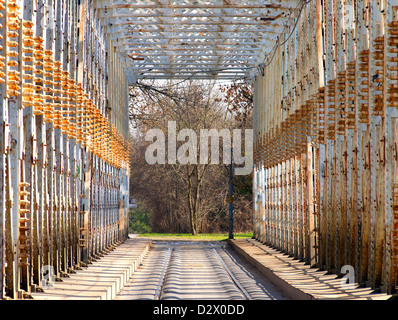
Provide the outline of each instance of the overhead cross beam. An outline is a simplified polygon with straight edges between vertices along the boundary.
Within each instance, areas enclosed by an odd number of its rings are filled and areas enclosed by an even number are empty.
[[[282,39],[293,25],[298,13],[298,6],[302,0],[248,0],[244,2],[237,0],[175,0],[171,1],[167,0],[96,0],[97,14],[106,32],[113,41],[116,50],[121,57],[130,79],[188,79],[206,79],[213,78],[233,80],[248,77],[251,73],[274,47],[278,39]]]

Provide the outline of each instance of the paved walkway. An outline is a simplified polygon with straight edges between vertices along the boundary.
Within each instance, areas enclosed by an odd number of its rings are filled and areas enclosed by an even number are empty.
[[[353,289],[344,290],[341,284],[341,279],[334,275],[327,275],[325,271],[321,271],[316,268],[311,268],[303,263],[253,239],[241,239],[237,240],[229,240],[229,242],[237,252],[251,263],[269,279],[275,284],[288,292],[290,297],[297,300],[312,300],[316,299],[325,300],[388,300],[391,296],[383,293],[375,294],[371,288],[359,288],[356,284]]]
[[[335,275],[329,275],[325,272],[315,268],[311,268],[303,263],[253,239],[244,239],[240,240],[228,240],[236,252],[251,263],[258,270],[293,299],[302,300],[388,300],[391,296],[383,293],[375,294],[371,288],[361,288],[357,287],[347,290],[342,289],[341,280]],[[70,274],[68,278],[62,278],[63,282],[55,282],[53,289],[46,289],[44,293],[32,293],[33,298],[37,300],[110,300],[115,299],[117,295],[123,288],[142,262],[150,247],[152,240],[132,237],[97,261],[82,270],[77,270],[75,274]]]
[[[126,240],[124,243],[118,246],[112,251],[108,253],[82,270],[76,270],[76,274],[70,274],[68,278],[62,278],[63,282],[54,282],[54,288],[45,289],[43,293],[32,293],[33,298],[37,300],[113,300],[127,282],[131,276],[137,269],[149,249],[151,243],[151,239],[144,239],[132,238]]]

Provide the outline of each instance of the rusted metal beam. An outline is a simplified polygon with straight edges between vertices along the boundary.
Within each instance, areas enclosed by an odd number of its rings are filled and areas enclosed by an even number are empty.
[[[372,2],[351,0],[345,3],[331,0],[323,2],[311,2],[306,5],[289,40],[284,43],[283,50],[264,70],[264,74],[271,72],[274,76],[272,80],[265,80],[257,76],[254,95],[260,96],[259,91],[263,91],[268,100],[255,99],[256,118],[254,122],[256,135],[255,154],[266,153],[270,155],[264,167],[272,172],[271,184],[267,183],[265,192],[272,195],[270,203],[271,212],[276,214],[276,222],[269,217],[264,224],[272,227],[258,232],[257,238],[263,239],[282,250],[331,272],[339,273],[343,265],[353,265],[356,282],[390,293],[396,291],[397,273],[396,189],[396,141],[395,132],[397,112],[397,71],[397,1]],[[294,150],[299,157],[295,159],[296,171],[290,169],[292,162],[290,150]],[[290,211],[291,204],[301,202],[296,218]],[[301,141],[309,142],[312,149],[302,149]],[[280,79],[284,89],[279,91],[274,78]],[[310,119],[310,128],[300,123],[300,119]],[[292,221],[300,231],[296,236],[291,228]],[[261,119],[262,110],[269,110],[265,121]],[[315,59],[302,61],[305,52]],[[311,48],[311,39],[316,39],[316,48]],[[256,169],[261,164],[257,156]],[[292,183],[292,173],[297,183]],[[281,58],[281,65],[274,62]],[[276,95],[276,101],[268,101]]]
[[[120,98],[111,102],[113,109],[127,111],[128,105],[128,90],[127,78],[120,65],[120,61],[114,61],[118,69],[110,70],[106,62],[105,37],[99,30],[93,38],[88,37],[92,32],[84,27],[89,23],[99,29],[98,20],[93,19],[84,6],[79,8],[74,0],[43,0],[35,2],[28,0],[8,0],[1,8],[3,22],[1,32],[3,45],[0,53],[4,58],[0,68],[4,71],[1,87],[1,121],[2,125],[1,148],[2,173],[0,182],[2,205],[0,213],[0,267],[2,274],[0,281],[0,297],[23,298],[30,296],[28,292],[45,289],[49,278],[45,271],[54,272],[55,278],[60,279],[89,261],[87,238],[91,232],[87,217],[91,215],[99,224],[101,232],[94,235],[93,241],[100,244],[102,252],[127,236],[126,232],[110,235],[111,226],[121,222],[120,217],[115,217],[111,224],[110,207],[114,202],[107,178],[113,170],[122,170],[128,176],[128,117],[119,118],[122,114],[115,114],[113,120],[106,112],[106,101],[111,92]],[[101,194],[101,204],[91,213],[87,199],[91,189],[90,182],[90,154],[95,154],[98,169],[96,192]],[[91,43],[77,42],[77,26],[85,37],[91,39]],[[110,74],[118,82],[110,84],[106,81]],[[113,190],[115,196],[121,191],[126,198],[126,190]],[[87,48],[99,47],[90,53]],[[114,131],[110,130],[111,123],[116,125]],[[84,21],[77,24],[78,17]],[[76,61],[81,63],[76,70]]]

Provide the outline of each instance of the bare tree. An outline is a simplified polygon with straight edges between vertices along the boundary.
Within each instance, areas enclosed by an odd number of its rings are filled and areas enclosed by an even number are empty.
[[[177,132],[183,129],[187,128],[196,132],[196,137],[200,136],[201,129],[231,129],[237,126],[237,121],[231,112],[226,106],[226,96],[213,81],[208,83],[190,81],[178,86],[172,86],[166,89],[159,89],[147,84],[131,87],[131,118],[135,132],[133,143],[131,192],[147,205],[153,214],[153,228],[157,231],[180,232],[190,232],[194,234],[210,231],[216,232],[224,231],[225,223],[219,216],[226,216],[228,186],[227,181],[228,171],[220,158],[220,165],[214,165],[207,163],[201,163],[199,152],[195,154],[197,160],[186,164],[172,163],[149,165],[144,158],[145,150],[148,146],[148,142],[143,139],[147,130],[155,128],[161,130],[168,135],[168,126],[169,120],[175,122]],[[176,141],[176,147],[180,148],[186,141]],[[248,206],[243,205],[242,210],[252,211]],[[245,215],[251,217],[250,213]]]

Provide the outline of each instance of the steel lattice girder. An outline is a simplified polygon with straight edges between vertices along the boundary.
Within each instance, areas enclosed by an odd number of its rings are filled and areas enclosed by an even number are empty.
[[[283,39],[284,34],[289,32],[298,13],[299,0],[248,0],[243,2],[238,0],[195,1],[183,0],[141,0],[137,1],[105,0],[96,0],[95,4],[98,16],[106,32],[114,42],[115,48],[124,62],[130,81],[137,79],[183,79],[187,78],[196,79],[214,78],[235,80],[245,78],[263,62],[267,54],[273,50],[278,39]]]

